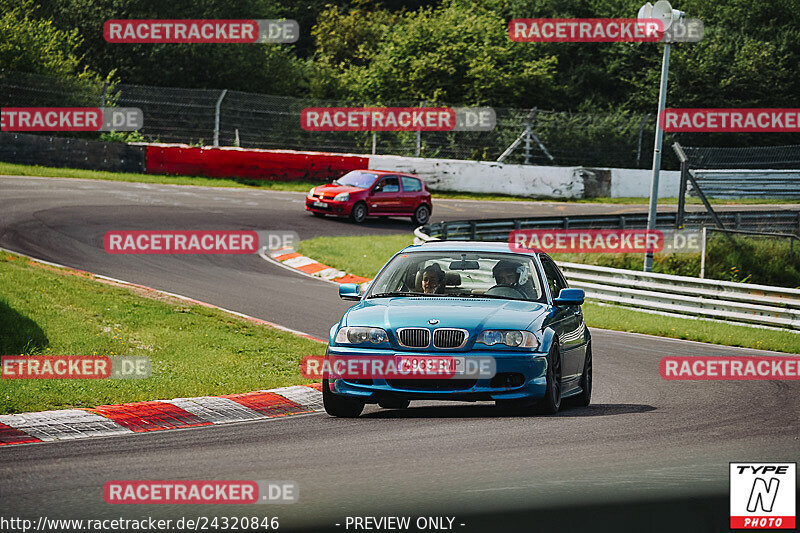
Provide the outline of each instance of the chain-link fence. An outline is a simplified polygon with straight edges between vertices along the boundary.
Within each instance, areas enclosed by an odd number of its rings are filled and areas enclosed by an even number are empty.
[[[786,145],[782,146],[721,147],[703,147],[683,146],[682,148],[688,157],[692,168],[701,169],[800,169],[800,145]]]
[[[651,164],[655,116],[629,113],[578,113],[523,109],[496,108],[497,125],[494,130],[486,132],[377,132],[306,132],[300,126],[300,112],[307,107],[350,107],[383,105],[391,107],[438,106],[453,104],[440,102],[346,102],[229,91],[173,88],[125,84],[113,85],[86,81],[62,80],[51,77],[0,70],[0,105],[24,107],[45,106],[101,106],[138,107],[144,111],[144,128],[139,132],[149,141],[210,145],[214,142],[219,104],[218,142],[220,146],[323,151],[353,153],[374,153],[381,154],[495,161],[517,140],[516,148],[502,160],[508,163],[523,163],[568,166],[573,165],[648,168]],[[677,164],[666,152],[664,163],[667,168],[675,168]]]

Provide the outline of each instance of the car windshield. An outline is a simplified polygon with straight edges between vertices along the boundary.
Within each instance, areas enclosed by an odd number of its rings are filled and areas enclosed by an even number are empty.
[[[514,254],[482,252],[442,252],[417,252],[400,254],[394,258],[372,283],[365,298],[373,298],[393,296],[456,297],[491,298],[533,301],[546,301],[538,272],[531,257]]]
[[[357,171],[351,171],[333,182],[334,184],[350,186],[361,188],[369,188],[377,178],[376,174]]]

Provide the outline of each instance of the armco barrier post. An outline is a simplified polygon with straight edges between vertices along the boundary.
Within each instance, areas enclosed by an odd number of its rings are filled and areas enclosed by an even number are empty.
[[[215,110],[215,119],[214,136],[213,147],[219,147],[219,140],[220,118],[220,114],[221,104],[228,90],[226,89],[222,91],[216,103]]]
[[[705,270],[706,246],[707,240],[707,229],[704,225],[702,228],[701,247],[701,258],[700,273],[699,277],[702,279],[704,278]]]
[[[685,210],[685,197],[687,190],[687,184],[689,169],[689,164],[687,156],[678,142],[673,143],[673,149],[680,161],[680,182],[675,229],[681,229],[683,225],[684,214]]]

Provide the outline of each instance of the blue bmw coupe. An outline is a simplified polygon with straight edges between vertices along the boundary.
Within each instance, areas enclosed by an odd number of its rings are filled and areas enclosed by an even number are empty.
[[[455,361],[454,368],[462,368],[442,378],[388,375],[370,377],[328,374],[322,383],[324,406],[328,414],[339,417],[358,417],[367,403],[376,403],[385,408],[405,409],[412,400],[494,401],[499,406],[531,408],[541,413],[557,413],[563,401],[585,406],[590,403],[592,384],[591,338],[582,316],[583,290],[570,288],[554,261],[544,253],[512,253],[507,243],[435,241],[405,248],[391,258],[363,293],[357,284],[344,284],[339,287],[340,298],[357,301],[331,329],[326,360],[361,356],[388,361],[411,356],[416,364],[426,359]],[[472,361],[491,361],[491,373],[471,373],[465,370]]]

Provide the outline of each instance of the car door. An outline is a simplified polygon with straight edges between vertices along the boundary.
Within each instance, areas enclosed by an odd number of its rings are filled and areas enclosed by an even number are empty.
[[[417,178],[406,176],[401,176],[402,191],[401,196],[401,210],[403,214],[411,215],[419,204],[423,190],[421,181]]]
[[[578,379],[582,370],[585,354],[583,318],[580,306],[576,305],[568,306],[558,306],[554,303],[556,315],[556,322],[554,328],[559,337],[562,359],[562,374],[565,382]],[[548,286],[553,300],[557,297],[561,290],[568,287],[567,283],[554,262],[548,256],[540,256]]]
[[[401,212],[400,189],[399,176],[383,176],[376,184],[373,188],[369,198],[369,210],[370,214],[396,214]]]

